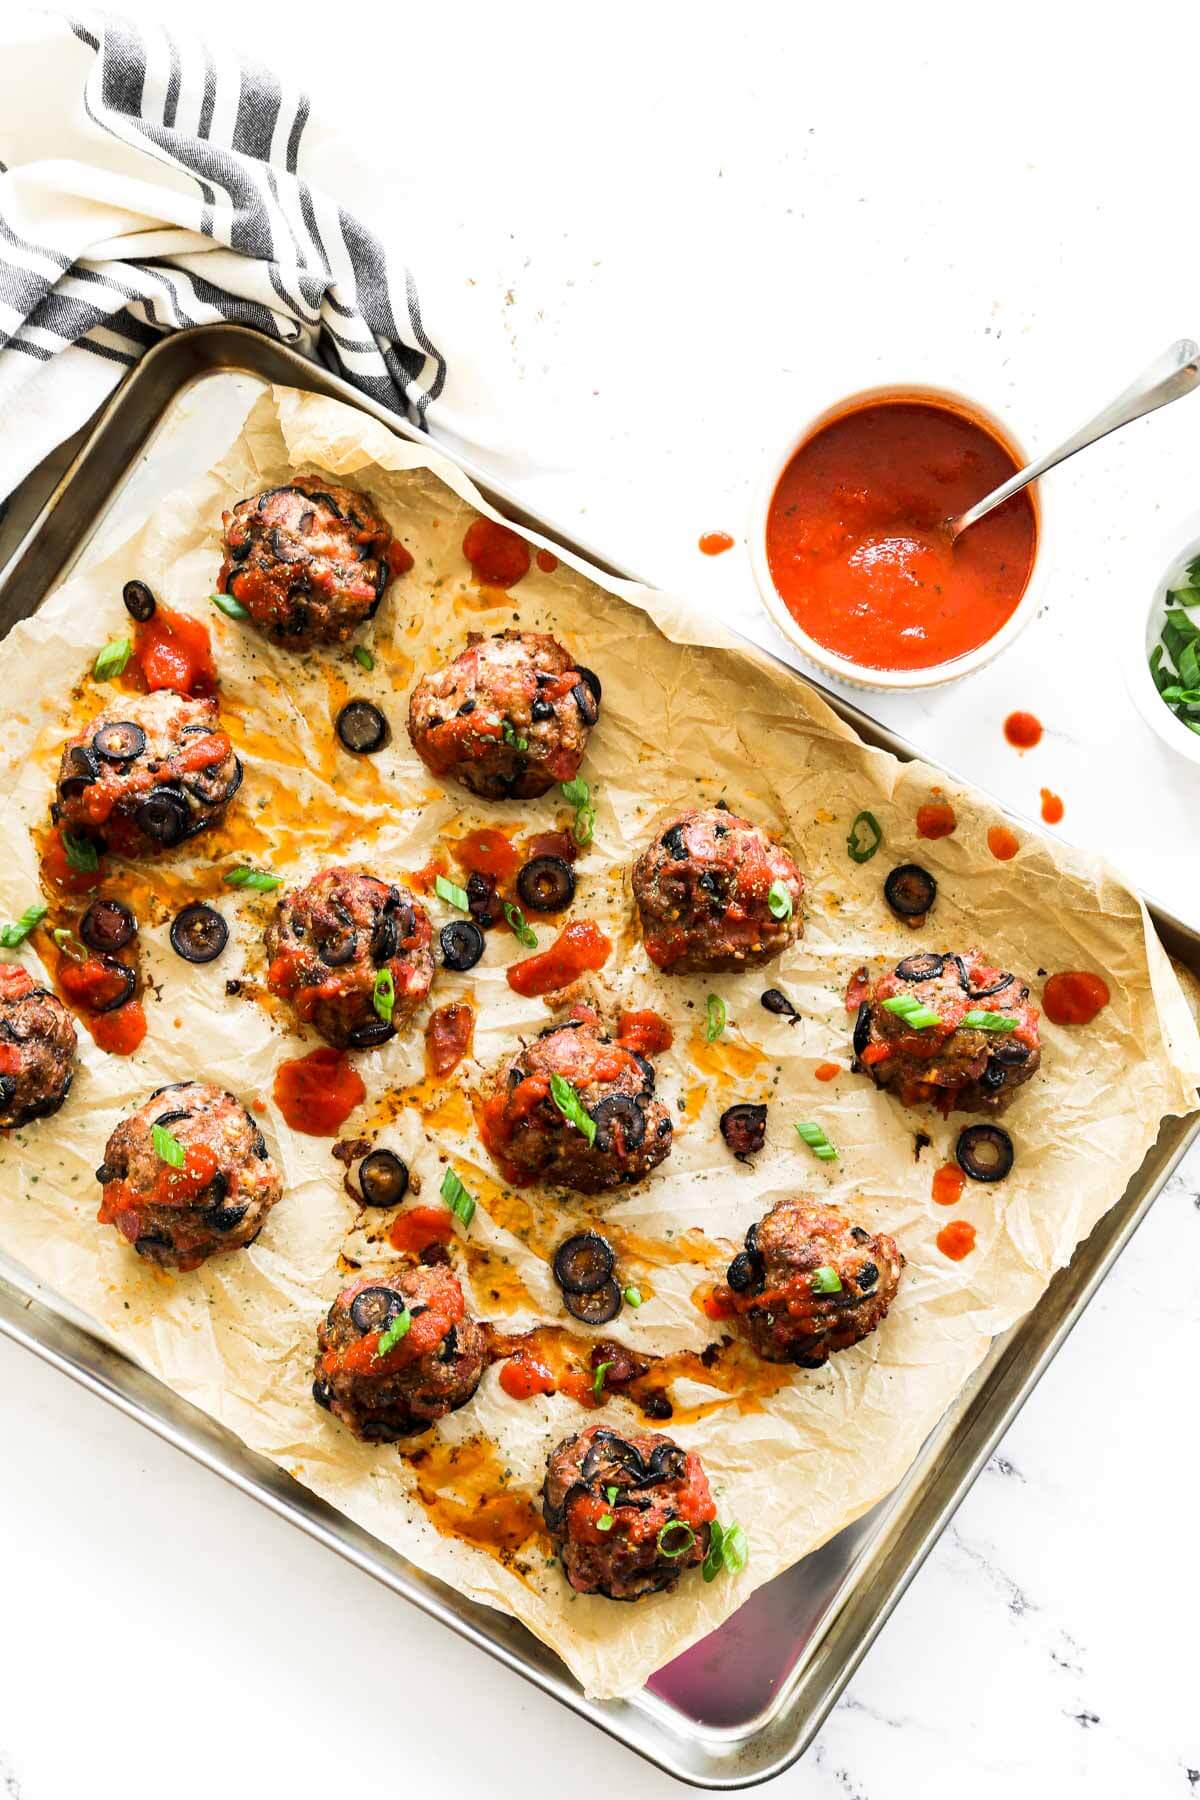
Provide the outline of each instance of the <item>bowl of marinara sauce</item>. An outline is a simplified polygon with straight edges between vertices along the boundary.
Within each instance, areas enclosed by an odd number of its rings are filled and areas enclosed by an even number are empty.
[[[1037,611],[1047,572],[1041,501],[1035,483],[951,542],[943,524],[992,491],[1028,459],[994,414],[950,391],[915,385],[858,393],[819,413],[772,466],[756,505],[750,540],[755,574],[766,608],[780,631],[811,663],[848,684],[866,688],[911,690],[941,685],[979,668],[1007,646]]]

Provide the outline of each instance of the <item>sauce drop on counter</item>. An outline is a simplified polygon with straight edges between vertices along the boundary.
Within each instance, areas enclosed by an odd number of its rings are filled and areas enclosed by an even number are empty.
[[[975,1226],[966,1221],[956,1220],[946,1225],[937,1235],[936,1244],[941,1253],[951,1260],[958,1261],[964,1258],[974,1250],[977,1234]]]
[[[464,536],[462,548],[477,580],[486,585],[507,588],[517,584],[529,571],[532,558],[529,544],[518,533],[491,519],[481,517],[474,520]]]
[[[510,881],[521,865],[522,857],[514,845],[509,830],[497,827],[482,827],[470,832],[452,844],[451,848],[456,860],[469,872],[493,876],[501,884]]]
[[[647,1056],[659,1054],[669,1049],[673,1042],[673,1032],[669,1022],[652,1010],[622,1012],[618,1018],[617,1040],[622,1046],[636,1053]]]
[[[1041,788],[1041,815],[1043,822],[1053,825],[1061,822],[1065,810],[1062,798],[1047,788]]]
[[[518,1400],[526,1400],[537,1395],[555,1393],[557,1385],[554,1375],[546,1365],[527,1351],[520,1351],[504,1363],[499,1378],[500,1386],[509,1397]]]
[[[710,532],[702,535],[698,541],[698,547],[703,554],[710,556],[715,556],[723,553],[733,547],[735,540],[731,535],[725,532]]]
[[[948,1163],[939,1167],[934,1174],[932,1184],[932,1197],[937,1204],[949,1206],[957,1204],[961,1197],[966,1179],[964,1172],[956,1163]]]
[[[1007,861],[1016,856],[1020,848],[1019,841],[1011,829],[1005,826],[993,826],[988,829],[987,840],[989,851],[998,860]]]
[[[334,1136],[344,1122],[367,1095],[364,1083],[345,1055],[331,1047],[319,1047],[302,1058],[283,1061],[276,1072],[273,1087],[274,1099],[288,1125],[294,1130],[313,1136]]]
[[[823,1062],[816,1067],[814,1071],[815,1079],[824,1082],[833,1081],[841,1072],[841,1065],[831,1062]]]
[[[1089,1024],[1109,1002],[1111,997],[1108,985],[1100,976],[1086,972],[1064,972],[1051,975],[1044,985],[1042,997],[1043,1008],[1048,1019],[1057,1026]]]
[[[389,545],[387,556],[388,567],[392,575],[398,576],[410,571],[414,565],[414,557],[403,543],[393,537]]]
[[[84,1016],[83,1021],[97,1046],[111,1055],[130,1055],[140,1046],[147,1033],[147,1021],[143,1005],[137,999],[128,1001],[112,1012]]]
[[[538,569],[544,573],[552,573],[559,567],[559,560],[555,554],[544,548],[539,548],[536,552],[535,559]]]
[[[475,1016],[473,1007],[456,1002],[432,1011],[425,1029],[426,1058],[430,1072],[440,1079],[450,1073],[471,1049]]]
[[[445,1207],[417,1205],[397,1215],[388,1230],[388,1241],[398,1251],[418,1254],[434,1243],[447,1244],[454,1236],[453,1217]]]
[[[168,689],[185,696],[200,697],[213,695],[217,688],[217,677],[209,629],[202,621],[172,610],[159,603],[151,619],[136,624],[132,664],[149,691]]]
[[[40,858],[40,872],[43,882],[66,893],[76,895],[86,894],[99,887],[105,873],[103,857],[98,857],[99,867],[93,870],[79,869],[71,865],[60,828],[55,827],[46,835]]]
[[[556,991],[568,985],[582,974],[602,967],[611,952],[611,942],[592,921],[577,921],[567,925],[550,947],[510,966],[507,971],[507,982],[514,991],[526,997],[535,997]]]
[[[1036,716],[1026,711],[1013,711],[1006,719],[1004,725],[1004,734],[1007,740],[1012,746],[1022,750],[1033,748],[1039,743],[1043,734],[1043,726]]]
[[[916,816],[917,836],[927,839],[938,839],[953,834],[957,825],[957,819],[953,809],[948,803],[933,802],[924,804],[918,808]]]

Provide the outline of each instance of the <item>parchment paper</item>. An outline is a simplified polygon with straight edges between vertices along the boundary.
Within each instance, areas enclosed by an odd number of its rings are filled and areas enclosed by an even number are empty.
[[[460,544],[478,497],[456,470],[339,403],[282,389],[258,403],[221,465],[173,498],[116,550],[89,560],[0,650],[6,717],[0,778],[0,915],[15,918],[38,892],[32,828],[44,823],[61,738],[113,695],[85,675],[100,644],[128,629],[120,588],[138,575],[168,604],[201,614],[214,630],[226,722],[247,770],[226,827],[199,840],[194,859],[124,876],[141,920],[150,1033],[132,1060],[101,1055],[81,1031],[81,1066],[67,1107],[4,1144],[0,1247],[89,1314],[142,1364],[389,1544],[471,1597],[510,1611],[556,1650],[592,1695],[623,1695],[735,1609],[755,1587],[809,1552],[889,1491],[997,1334],[1018,1320],[1127,1183],[1165,1116],[1195,1107],[1200,1038],[1140,900],[1102,864],[1031,835],[1011,863],[994,861],[984,840],[995,811],[933,770],[865,748],[814,694],[666,596],[561,566],[532,573],[508,595],[475,587]],[[599,804],[594,844],[580,860],[574,916],[597,918],[616,946],[590,993],[603,1007],[654,1006],[674,1022],[676,1045],[659,1063],[659,1090],[677,1110],[674,1154],[641,1188],[599,1203],[504,1190],[476,1136],[468,1097],[483,1068],[548,1019],[545,1005],[512,994],[503,970],[525,951],[501,928],[468,976],[438,974],[432,1002],[472,997],[478,1011],[474,1055],[444,1087],[424,1079],[421,1031],[356,1060],[369,1088],[366,1108],[344,1128],[398,1149],[433,1200],[448,1156],[480,1206],[455,1255],[474,1311],[510,1330],[564,1319],[545,1253],[582,1220],[602,1219],[617,1236],[623,1273],[651,1296],[606,1333],[651,1351],[700,1350],[717,1335],[693,1300],[752,1220],[781,1196],[807,1191],[845,1205],[855,1221],[895,1234],[909,1262],[898,1300],[880,1331],[818,1372],[782,1371],[777,1393],[733,1393],[679,1380],[672,1434],[704,1457],[723,1518],[742,1521],[752,1548],[747,1571],[626,1607],[573,1594],[537,1536],[499,1556],[445,1529],[458,1491],[468,1536],[480,1497],[498,1483],[518,1519],[539,1488],[549,1447],[592,1417],[564,1396],[511,1402],[490,1368],[474,1401],[414,1444],[428,1456],[359,1444],[310,1400],[315,1327],[354,1258],[368,1268],[388,1254],[364,1232],[326,1141],[291,1133],[269,1099],[276,1065],[308,1047],[258,1001],[226,997],[227,979],[262,977],[259,935],[274,902],[221,886],[230,859],[249,859],[295,881],[338,859],[399,879],[471,826],[497,822],[544,830],[565,816],[561,798],[489,807],[432,780],[409,748],[403,720],[415,674],[455,652],[467,632],[519,624],[555,633],[603,679],[604,706],[584,768]],[[852,969],[916,949],[976,946],[1038,985],[1037,971],[1094,967],[1110,982],[1114,1001],[1087,1030],[1044,1029],[1043,1068],[1007,1116],[1018,1158],[1008,1181],[969,1187],[953,1213],[932,1203],[931,1178],[965,1120],[909,1113],[848,1071],[826,1086],[812,1075],[823,1060],[849,1064],[845,986]],[[95,1168],[112,1127],[157,1084],[202,1077],[267,1103],[263,1122],[287,1190],[255,1246],[181,1277],[152,1271],[96,1219]],[[343,649],[296,659],[211,608],[222,507],[295,471],[318,471],[369,491],[417,558],[364,636],[378,662],[366,675]],[[722,797],[792,842],[809,883],[806,936],[769,974],[664,979],[649,965],[634,926],[626,872],[665,805]],[[215,899],[233,928],[227,953],[205,969],[182,964],[166,943],[169,915],[195,896]],[[894,922],[880,896],[887,868],[913,858],[932,868],[941,886],[936,911],[919,935]],[[331,717],[350,692],[373,698],[392,720],[392,743],[372,760],[337,749]],[[736,1098],[770,1100],[769,1144],[750,1169],[734,1163],[718,1136],[718,1114]],[[936,788],[955,805],[958,831],[935,844],[915,840],[915,810]],[[860,868],[845,853],[849,822],[865,806],[881,821],[885,848]],[[935,1233],[955,1215],[978,1226],[977,1250],[957,1264],[937,1252]],[[792,1130],[800,1118],[818,1118],[841,1152],[835,1165],[817,1164]],[[725,998],[730,1026],[717,1046],[701,1036],[707,991]],[[803,1016],[794,1026],[760,1008],[761,991],[783,985]],[[613,1399],[605,1420],[633,1427],[639,1415]],[[934,1139],[917,1161],[914,1130]],[[16,954],[36,966],[36,938]]]

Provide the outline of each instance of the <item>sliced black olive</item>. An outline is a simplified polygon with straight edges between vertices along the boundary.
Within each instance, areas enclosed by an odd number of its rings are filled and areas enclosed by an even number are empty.
[[[202,1221],[211,1229],[221,1234],[229,1233],[243,1222],[249,1209],[247,1204],[230,1206],[218,1205],[205,1210],[201,1215]]]
[[[358,934],[350,924],[330,934],[317,946],[317,954],[327,967],[341,967],[354,960],[358,950]]]
[[[1014,1148],[1010,1136],[1001,1128],[991,1125],[976,1125],[965,1128],[958,1137],[955,1153],[959,1165],[967,1176],[976,1181],[991,1182],[1002,1180],[1010,1171],[1014,1160]]]
[[[599,676],[589,668],[579,666],[577,671],[582,681],[591,692],[598,707],[602,698],[602,684]]]
[[[733,1260],[728,1268],[726,1278],[729,1287],[736,1292],[747,1292],[762,1281],[764,1272],[761,1258],[751,1251],[741,1251]]]
[[[726,1109],[720,1117],[719,1126],[723,1139],[736,1158],[743,1161],[763,1148],[766,1136],[767,1106],[762,1103],[738,1103]]]
[[[678,1444],[667,1442],[656,1446],[649,1459],[642,1485],[651,1485],[683,1479],[686,1472],[686,1454]]]
[[[185,789],[208,806],[225,805],[242,785],[244,771],[240,759],[234,756],[232,769],[227,776],[221,772],[226,768],[224,762],[183,777],[182,784]]]
[[[298,493],[308,500],[320,503],[327,507],[337,519],[342,521],[345,517],[329,493],[323,490],[306,490],[293,488],[289,489],[276,490]]]
[[[301,545],[292,546],[281,534],[279,527],[274,527],[268,533],[268,539],[275,558],[280,562],[286,564],[306,563],[311,560],[307,548]]]
[[[458,708],[456,714],[457,717],[469,716],[476,710],[477,702],[474,698],[467,698]],[[440,721],[431,721],[431,724],[440,723]]]
[[[614,1148],[614,1132],[620,1132],[619,1147],[621,1155],[637,1149],[644,1140],[646,1128],[645,1113],[633,1098],[623,1095],[612,1095],[601,1101],[592,1110],[591,1114],[596,1124],[595,1146],[600,1151],[605,1154]]]
[[[936,900],[937,884],[933,876],[919,865],[909,864],[896,867],[887,876],[884,886],[884,899],[894,914],[903,919],[920,918],[929,912]]]
[[[991,1060],[1011,1068],[1021,1064],[1028,1060],[1030,1053],[1029,1047],[1012,1037],[1001,1039],[991,1052]]]
[[[876,1286],[879,1276],[878,1266],[872,1262],[867,1262],[861,1266],[856,1275],[857,1285],[861,1293],[868,1293]]]
[[[522,867],[516,878],[517,892],[524,906],[531,911],[545,913],[561,911],[571,904],[575,893],[575,879],[572,867],[563,859],[554,855],[541,855],[533,858]]]
[[[612,1277],[615,1259],[612,1247],[603,1237],[593,1231],[574,1235],[563,1242],[555,1253],[553,1271],[555,1279],[565,1293],[590,1294],[598,1291]]]
[[[94,1004],[92,1009],[99,1013],[107,1013],[115,1010],[131,998],[136,989],[137,981],[135,970],[115,958],[107,955],[101,955],[99,959],[108,973],[120,976],[122,983],[121,990],[112,998],[101,1004]]]
[[[571,691],[571,696],[575,700],[583,725],[589,729],[596,724],[599,716],[599,707],[597,699],[591,688],[584,682],[580,682]]]
[[[654,1094],[656,1083],[656,1074],[653,1066],[649,1059],[637,1051],[631,1053],[643,1075],[646,1095]]]
[[[531,703],[531,722],[536,723],[544,722],[554,719],[556,715],[553,704],[537,696]]]
[[[616,1432],[602,1428],[594,1433],[580,1472],[584,1483],[590,1483],[614,1473],[628,1473],[637,1481],[643,1481],[648,1470],[640,1451]]]
[[[59,781],[58,790],[62,799],[69,799],[80,794],[99,779],[100,767],[98,760],[91,749],[85,746],[74,746],[67,754],[67,772]]]
[[[941,975],[947,958],[935,953],[918,953],[902,960],[895,968],[895,975],[902,980],[910,982],[917,982],[935,978]]]
[[[406,1310],[407,1303],[403,1295],[392,1289],[377,1286],[363,1289],[352,1301],[350,1307],[351,1319],[360,1332],[383,1331],[392,1321]]]
[[[120,902],[112,899],[98,899],[89,906],[80,923],[79,934],[85,945],[98,953],[114,953],[125,947],[137,933],[137,922],[131,910]]]
[[[366,1020],[352,1028],[348,1035],[348,1045],[353,1048],[371,1048],[389,1040],[394,1034],[394,1026],[380,1018]]]
[[[214,960],[223,952],[228,940],[228,925],[220,913],[206,903],[192,902],[181,909],[172,922],[169,933],[171,946],[182,959],[192,964],[205,964]]]
[[[102,724],[93,735],[92,746],[97,755],[107,761],[118,764],[132,761],[144,751],[146,746],[146,736],[142,728],[133,721],[118,721]]]
[[[140,623],[147,622],[156,612],[156,600],[152,592],[144,582],[135,579],[127,582],[123,587],[122,596],[124,605],[131,618]]]
[[[335,721],[336,734],[343,747],[355,754],[371,754],[379,750],[388,740],[389,730],[385,716],[375,705],[363,699],[355,699],[346,703],[337,714]]]
[[[471,872],[466,885],[469,909],[473,919],[484,928],[497,924],[503,916],[503,902],[497,890],[495,877],[478,872]]]
[[[981,989],[972,989],[964,981],[969,999],[979,999],[989,997],[1001,992],[1011,985],[1015,978],[1010,974],[1004,973],[996,982],[989,986]]]
[[[15,1096],[17,1084],[14,1076],[6,1074],[0,1076],[0,1112],[5,1111],[11,1104]],[[104,1180],[108,1179],[107,1175],[102,1177],[98,1169],[96,1178]]]
[[[324,1378],[319,1377],[313,1380],[312,1389],[312,1398],[317,1405],[326,1410],[330,1409],[332,1396],[329,1384]]]
[[[786,1017],[794,1024],[801,1017],[790,1000],[779,988],[767,989],[761,996],[760,1002],[764,1009],[774,1014]]]
[[[853,1037],[853,1047],[855,1056],[860,1058],[867,1047],[870,1035],[871,1011],[868,1003],[864,1000],[858,1008]]]
[[[252,548],[251,538],[247,537],[239,544],[227,544],[229,557],[234,563],[239,564],[247,560]]]
[[[621,1310],[623,1299],[622,1292],[615,1279],[610,1279],[600,1289],[588,1294],[564,1293],[564,1306],[571,1315],[582,1323],[597,1326],[610,1322]]]
[[[401,922],[399,916],[401,898],[398,889],[392,887],[389,891],[376,920],[370,943],[370,953],[373,963],[377,966],[394,958],[399,951],[401,935]],[[411,935],[413,924],[411,912],[406,908],[404,916],[404,935]]]
[[[483,932],[473,921],[460,919],[449,922],[442,927],[439,935],[444,966],[453,972],[465,972],[477,964],[484,953],[485,943]]]
[[[978,1079],[978,1085],[982,1092],[989,1095],[997,1094],[1004,1086],[1008,1077],[1008,1070],[994,1058],[989,1059]]]
[[[723,904],[723,899],[719,882],[713,872],[705,870],[699,875],[697,884],[708,896],[714,904]]]
[[[186,796],[181,789],[169,785],[152,789],[141,802],[134,813],[134,821],[145,836],[165,847],[171,847],[182,841],[189,833],[191,815]]]
[[[458,1354],[458,1337],[455,1324],[451,1324],[437,1351],[437,1359],[444,1363],[452,1362]]]
[[[673,1406],[668,1394],[662,1389],[654,1388],[642,1391],[638,1399],[638,1405],[645,1417],[661,1422],[673,1418]]]
[[[397,1154],[386,1148],[372,1150],[361,1162],[358,1174],[360,1191],[365,1204],[383,1208],[398,1205],[405,1195],[409,1184],[409,1172],[406,1164]]]
[[[683,835],[683,824],[674,824],[659,838],[662,846],[674,860],[685,860],[688,854]]]

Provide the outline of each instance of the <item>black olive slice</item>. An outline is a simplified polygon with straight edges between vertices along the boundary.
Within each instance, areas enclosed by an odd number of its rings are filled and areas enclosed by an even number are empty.
[[[728,1267],[726,1278],[729,1287],[736,1292],[747,1292],[762,1281],[764,1271],[761,1259],[754,1251],[745,1250],[738,1253]]]
[[[887,876],[884,886],[884,898],[892,912],[902,919],[920,918],[928,913],[936,900],[937,884],[933,876],[919,865],[909,864],[896,867]]]
[[[575,893],[575,877],[570,865],[563,859],[554,855],[542,855],[533,858],[522,867],[516,878],[517,891],[524,906],[531,911],[546,913],[561,911],[571,904]]]
[[[597,699],[590,686],[581,681],[570,692],[577,706],[583,725],[589,729],[596,724],[599,716],[599,705]]]
[[[137,922],[131,910],[118,901],[106,898],[94,901],[84,914],[79,927],[79,935],[86,946],[100,954],[113,953],[125,947],[137,933]]]
[[[383,1331],[392,1321],[406,1310],[407,1303],[403,1295],[392,1289],[377,1286],[363,1289],[352,1301],[350,1307],[351,1319],[360,1332]]]
[[[281,533],[280,527],[272,527],[267,535],[273,555],[280,562],[287,565],[307,563],[311,560],[309,551],[302,545],[292,545]]]
[[[853,1047],[855,1056],[860,1058],[867,1047],[870,1038],[871,1010],[867,1002],[863,1000],[858,1009],[853,1036]]]
[[[182,784],[185,789],[207,806],[223,805],[229,801],[242,785],[244,771],[240,759],[234,756],[232,770],[227,776],[222,773],[225,767],[224,762],[183,777]]]
[[[458,1336],[456,1326],[452,1323],[437,1350],[437,1358],[440,1362],[447,1363],[453,1361],[458,1353]]]
[[[156,600],[152,592],[144,582],[135,579],[127,582],[123,587],[122,596],[124,605],[131,618],[140,623],[147,622],[156,612]]]
[[[598,707],[602,698],[602,684],[599,676],[590,669],[580,665],[577,669],[582,681],[590,690]]]
[[[187,799],[182,790],[167,785],[150,791],[135,810],[134,822],[144,835],[165,847],[172,847],[188,836],[191,817]]]
[[[380,1018],[366,1020],[350,1030],[347,1041],[350,1048],[370,1048],[375,1047],[389,1040],[394,1034],[394,1026]]]
[[[978,1087],[985,1095],[995,1095],[1006,1085],[1009,1071],[993,1057],[989,1059],[978,1079]]]
[[[546,722],[555,718],[555,709],[552,703],[537,696],[531,703],[531,722],[536,723]]]
[[[792,1024],[799,1020],[800,1016],[790,999],[779,989],[773,988],[765,991],[760,998],[760,1003],[767,1011],[777,1015],[787,1017]]]
[[[999,1041],[991,1052],[991,1060],[1005,1066],[1012,1067],[1023,1063],[1028,1060],[1030,1053],[1029,1047],[1013,1038],[1004,1038]]]
[[[670,1441],[656,1446],[649,1459],[641,1486],[682,1480],[686,1472],[686,1454],[680,1446]]]
[[[358,935],[351,924],[330,934],[317,947],[317,954],[327,967],[341,967],[353,961],[358,951]]]
[[[622,1292],[615,1279],[610,1279],[600,1289],[588,1294],[564,1293],[564,1306],[571,1315],[582,1323],[597,1326],[610,1322],[620,1312],[622,1305]]]
[[[107,761],[119,764],[132,761],[143,752],[146,746],[146,736],[142,728],[133,721],[117,721],[103,723],[93,735],[92,746],[97,755]]]
[[[1012,1169],[1014,1158],[1014,1147],[1010,1136],[1001,1128],[991,1125],[974,1125],[964,1129],[957,1140],[955,1152],[959,1165],[967,1176],[976,1181],[991,1182],[1002,1180]]]
[[[564,1292],[579,1295],[597,1293],[612,1277],[615,1259],[612,1247],[603,1237],[593,1231],[574,1235],[563,1242],[555,1253],[553,1271],[555,1279]]]
[[[230,1232],[243,1222],[249,1209],[247,1204],[229,1206],[218,1205],[205,1210],[201,1215],[202,1222],[216,1232],[223,1234]]]
[[[767,1106],[762,1103],[738,1103],[726,1109],[720,1117],[719,1126],[723,1139],[736,1158],[743,1161],[763,1148],[766,1136]]]
[[[860,1267],[856,1274],[855,1279],[860,1293],[866,1293],[872,1291],[878,1282],[879,1272],[877,1265],[872,1262],[867,1262]]]
[[[637,1149],[644,1140],[646,1128],[645,1113],[634,1098],[623,1095],[611,1095],[597,1104],[590,1112],[596,1125],[595,1147],[604,1154],[618,1146],[621,1154],[627,1154]],[[614,1132],[620,1132],[619,1146],[614,1144]]]
[[[101,1004],[93,1004],[93,1010],[99,1013],[113,1012],[131,998],[136,989],[137,979],[135,970],[117,959],[103,954],[100,958],[107,972],[120,976],[122,983],[121,990],[113,997]]]
[[[226,947],[229,933],[227,922],[219,912],[205,903],[193,902],[182,908],[172,922],[169,933],[171,946],[182,959],[192,964],[206,964],[216,959]]]
[[[472,917],[480,926],[486,928],[499,923],[503,916],[503,902],[497,890],[495,877],[478,872],[472,872],[467,881],[466,888],[469,909]]]
[[[74,746],[67,754],[68,772],[59,780],[58,789],[61,798],[68,799],[77,796],[99,779],[100,767],[98,760],[91,749],[85,746]]]
[[[332,1395],[329,1383],[323,1378],[319,1377],[313,1380],[312,1389],[312,1398],[317,1405],[326,1410],[330,1410]]]
[[[686,860],[688,854],[683,835],[683,825],[677,823],[664,832],[660,839],[660,843],[674,860]]]
[[[602,1482],[617,1473],[628,1473],[638,1482],[645,1481],[647,1466],[639,1450],[616,1432],[601,1428],[594,1433],[580,1472],[584,1484],[593,1483],[599,1476]]]
[[[396,956],[400,948],[401,924],[399,916],[400,900],[399,890],[393,887],[389,891],[377,917],[370,942],[370,957],[376,966],[389,961]],[[405,909],[403,927],[405,937],[412,934],[413,920],[410,909]]]
[[[465,972],[477,964],[484,953],[485,943],[483,932],[472,920],[458,919],[443,925],[439,935],[444,967],[455,972]]]
[[[359,1185],[363,1201],[367,1205],[384,1208],[398,1205],[406,1194],[409,1183],[409,1172],[407,1166],[397,1154],[385,1147],[370,1151],[360,1165],[358,1173]]]
[[[1003,991],[1013,983],[1014,977],[1008,973],[1000,975],[999,980],[987,987],[979,989],[972,989],[965,983],[968,999],[980,999],[992,996]]]
[[[947,958],[935,953],[919,953],[905,958],[896,965],[894,973],[899,979],[909,982],[918,982],[938,977],[942,974]]]
[[[630,1051],[643,1075],[646,1095],[650,1095],[654,1093],[656,1085],[656,1073],[652,1064],[647,1057],[637,1051]]]
[[[387,741],[389,734],[388,722],[381,710],[365,699],[355,699],[346,703],[337,714],[335,721],[336,734],[343,747],[353,754],[371,754],[378,751]]]

